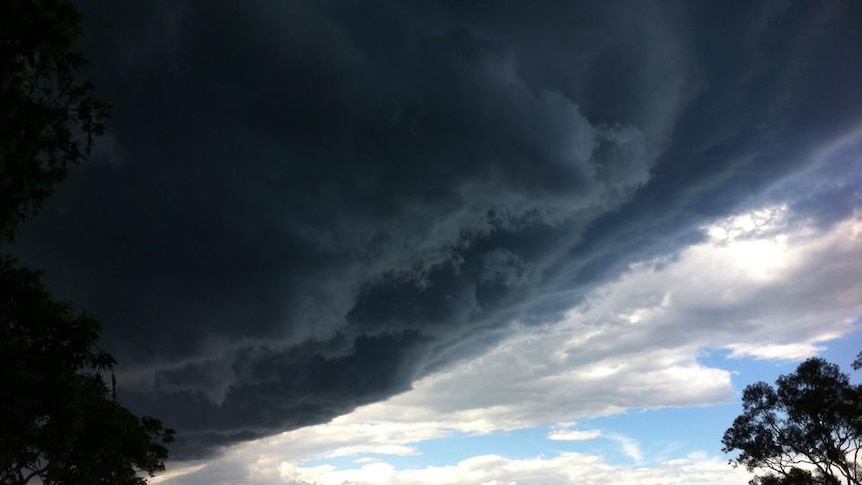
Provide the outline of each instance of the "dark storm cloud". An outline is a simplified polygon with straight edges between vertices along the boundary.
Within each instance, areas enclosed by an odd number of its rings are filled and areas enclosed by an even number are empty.
[[[411,380],[491,343],[512,319],[543,323],[574,304],[579,294],[639,257],[672,249],[693,237],[692,226],[742,204],[806,163],[812,150],[860,114],[849,99],[861,99],[858,36],[850,3],[701,5],[625,3],[511,2],[484,9],[472,1],[410,5],[404,2],[85,2],[85,43],[95,84],[116,107],[109,135],[94,164],[75,173],[20,239],[22,257],[46,269],[56,291],[104,319],[106,345],[122,362],[123,394],[134,408],[155,414],[180,431],[183,454],[319,422],[409,388]]]

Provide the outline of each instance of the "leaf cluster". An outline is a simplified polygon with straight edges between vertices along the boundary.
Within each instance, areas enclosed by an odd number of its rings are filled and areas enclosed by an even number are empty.
[[[44,200],[52,194],[54,186],[65,178],[68,168],[85,160],[92,152],[94,137],[103,134],[110,106],[92,95],[93,86],[88,82],[79,80],[78,72],[85,64],[85,58],[73,48],[80,31],[81,15],[69,0],[4,0],[0,5],[0,75],[0,243],[11,241],[18,224],[35,212]]]
[[[147,417],[139,418],[112,399],[105,377],[115,363],[112,357],[98,347],[99,323],[89,315],[74,313],[69,305],[54,301],[42,286],[38,272],[19,268],[11,258],[3,257],[0,261],[0,381],[5,399],[0,399],[0,485],[24,484],[37,475],[43,484],[141,484],[146,482],[137,472],[153,473],[164,469],[168,445],[173,439],[173,430],[163,428],[158,420]]]

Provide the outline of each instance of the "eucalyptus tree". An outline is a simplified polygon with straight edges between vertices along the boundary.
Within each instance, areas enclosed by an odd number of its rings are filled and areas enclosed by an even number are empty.
[[[842,372],[839,367],[820,358],[811,358],[801,363],[793,373],[779,377],[774,386],[760,382],[747,386],[742,396],[743,411],[725,433],[722,440],[724,453],[739,452],[730,464],[745,466],[749,471],[764,470],[767,474],[752,479],[751,484],[770,485],[822,484],[827,485],[862,485],[862,385],[852,384],[848,374]],[[862,365],[862,352],[852,366],[857,369]]]

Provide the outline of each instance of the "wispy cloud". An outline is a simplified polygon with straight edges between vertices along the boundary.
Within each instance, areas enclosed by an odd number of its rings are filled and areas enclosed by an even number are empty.
[[[600,430],[573,430],[564,429],[552,431],[546,437],[551,440],[566,441],[583,441],[596,439],[604,435]]]
[[[619,434],[607,434],[605,437],[614,441],[620,445],[622,453],[633,460],[637,464],[641,464],[644,460],[642,451],[638,442],[630,437]]]

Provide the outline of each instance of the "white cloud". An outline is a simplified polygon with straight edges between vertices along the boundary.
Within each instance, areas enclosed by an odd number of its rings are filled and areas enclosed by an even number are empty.
[[[704,484],[725,485],[745,483],[751,476],[743,470],[730,468],[725,460],[696,453],[681,458],[659,462],[653,466],[613,466],[594,454],[564,453],[549,458],[541,457],[522,459],[511,459],[495,455],[476,456],[448,466],[430,466],[422,468],[400,469],[386,462],[365,463],[354,468],[340,469],[328,465],[308,467],[298,466],[283,462],[276,466],[277,473],[267,475],[272,483],[303,485],[369,485],[374,484],[445,485],[449,484],[468,485],[514,484],[527,485],[615,484],[619,485],[670,484]]]
[[[548,434],[547,438],[551,440],[566,441],[577,441],[592,440],[602,436],[602,432],[599,430],[557,430]]]
[[[704,348],[728,348],[731,357],[754,357],[764,359],[799,359],[816,353],[823,343],[854,331],[853,323],[862,313],[862,243],[862,213],[833,225],[829,231],[817,233],[804,224],[788,225],[783,206],[721,220],[704,228],[711,238],[680,251],[674,258],[639,263],[617,279],[595,290],[560,322],[536,328],[513,324],[512,336],[482,355],[415,382],[412,390],[389,400],[365,406],[323,425],[308,427],[234,448],[223,458],[253,470],[248,477],[278,475],[283,483],[343,484],[390,483],[433,484],[544,483],[744,483],[743,472],[731,470],[724,458],[693,456],[642,467],[645,457],[637,442],[626,436],[571,428],[577,420],[637,409],[705,405],[736,400],[729,371],[704,365],[697,358]],[[560,424],[547,438],[554,440],[588,440],[600,437],[616,441],[636,467],[611,466],[598,455],[564,453],[559,456],[520,460],[491,455],[476,457],[449,466],[402,470],[383,460],[365,460],[348,469],[331,466],[303,466],[311,460],[372,454],[407,455],[417,453],[416,443],[461,432],[479,433]],[[207,477],[208,466],[189,474]],[[718,235],[717,226],[734,228]],[[169,483],[195,483],[179,478]]]
[[[381,460],[375,458],[369,457],[364,457],[354,460],[354,462],[358,464],[362,464],[375,463],[380,461]]]
[[[420,454],[415,448],[396,444],[381,444],[379,445],[359,445],[342,447],[323,454],[324,458],[344,456],[353,456],[366,453],[371,453],[387,455],[394,455],[407,456]]]
[[[731,242],[741,239],[748,239],[768,236],[782,229],[786,229],[788,208],[786,204],[767,207],[724,218],[707,225],[703,228],[713,242]]]
[[[785,360],[800,360],[815,355],[824,349],[824,347],[811,343],[803,343],[778,345],[762,344],[758,345],[740,343],[727,346],[732,350],[729,357],[734,358],[752,357],[758,359]]]

